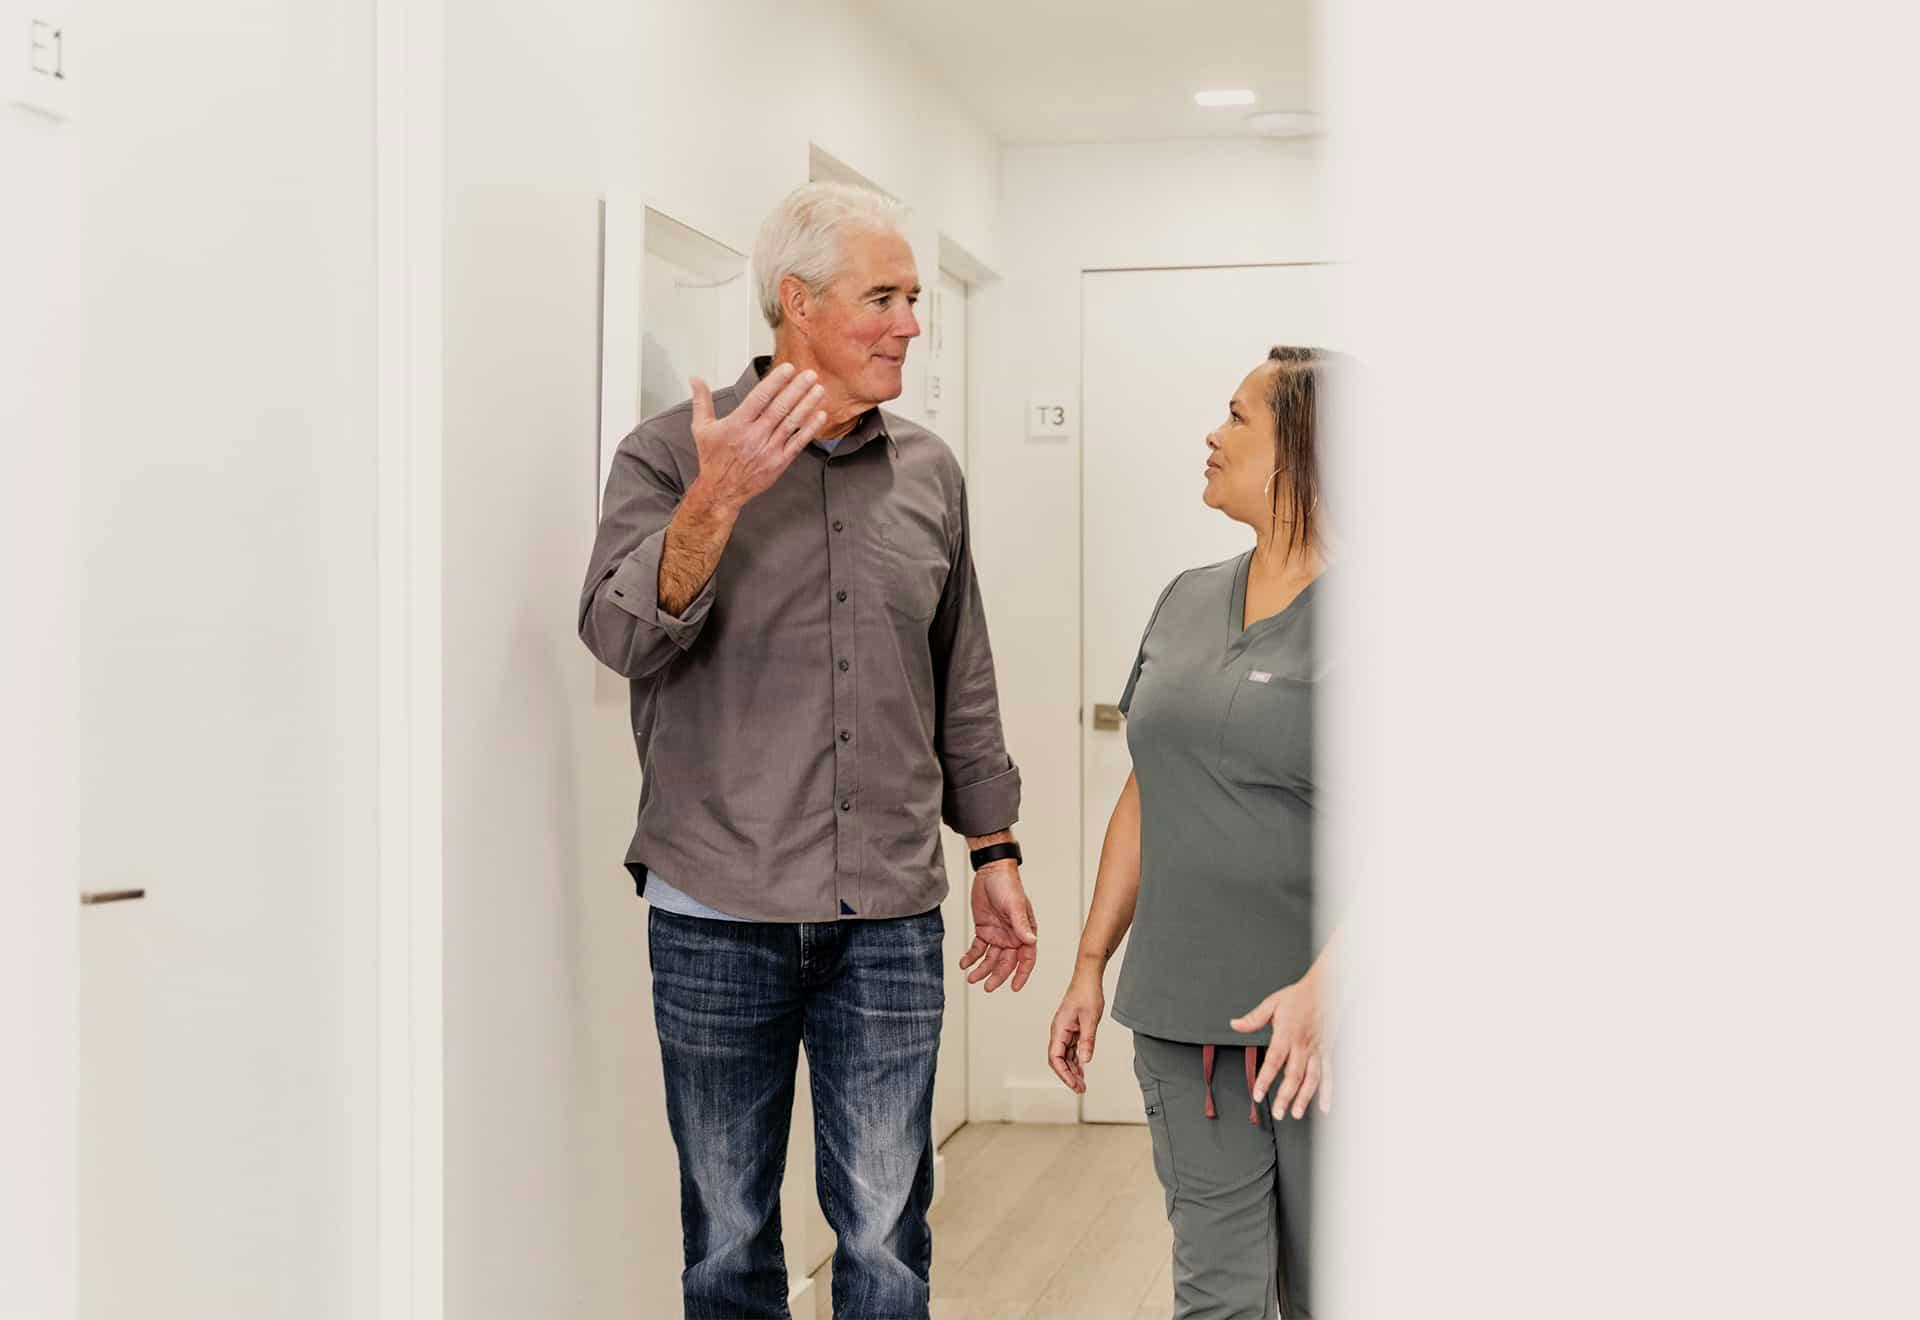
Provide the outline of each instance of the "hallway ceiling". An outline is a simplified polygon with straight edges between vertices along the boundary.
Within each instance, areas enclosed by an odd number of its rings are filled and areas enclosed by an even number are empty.
[[[939,0],[856,0],[857,8],[900,37],[960,100],[1004,142],[1076,142],[1248,136],[1245,115],[1259,110],[1318,109],[1315,11],[1302,0]],[[1252,107],[1202,109],[1192,102],[1195,91],[1247,87],[1259,95]]]

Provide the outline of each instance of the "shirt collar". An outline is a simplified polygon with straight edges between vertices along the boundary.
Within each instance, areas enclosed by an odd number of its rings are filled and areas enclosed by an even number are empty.
[[[898,454],[897,442],[886,427],[881,408],[872,407],[857,420],[852,430],[839,439],[833,451],[835,457],[851,454],[876,438],[885,440],[891,453]],[[736,384],[736,400],[743,400],[760,382],[772,365],[772,358],[768,355],[761,355],[753,358]]]

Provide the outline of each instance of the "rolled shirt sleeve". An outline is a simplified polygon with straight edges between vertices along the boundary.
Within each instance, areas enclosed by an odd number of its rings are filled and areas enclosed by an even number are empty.
[[[1007,769],[987,779],[965,784],[948,783],[943,802],[943,818],[956,832],[969,837],[979,837],[1010,829],[1018,819],[1021,796],[1021,782],[1019,769],[1009,761]]]
[[[930,633],[937,690],[936,749],[944,780],[942,815],[948,825],[962,835],[977,837],[1009,829],[1018,819],[1021,796],[1021,777],[1007,750],[1001,721],[992,653],[978,579],[971,556],[968,506],[963,485],[958,502],[950,573]]]
[[[594,656],[627,678],[652,675],[691,647],[702,632],[716,593],[711,578],[681,616],[672,615],[659,606],[659,571],[667,527],[685,491],[666,443],[643,426],[621,442],[607,485],[601,519],[580,604],[579,632]]]

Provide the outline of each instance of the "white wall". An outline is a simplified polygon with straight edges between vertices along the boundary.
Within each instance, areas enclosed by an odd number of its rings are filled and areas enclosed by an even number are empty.
[[[1091,268],[1330,260],[1320,159],[1311,144],[1199,142],[1011,147],[1004,152],[997,247],[1002,278],[978,299],[993,328],[981,338],[972,485],[977,552],[997,658],[1003,714],[1013,755],[1022,767],[1025,796],[1020,831],[1029,861],[1025,871],[1042,933],[1039,969],[1021,996],[998,992],[974,1003],[971,1116],[976,1120],[1024,1118],[1073,1121],[1077,1104],[1045,1065],[1047,1027],[1071,972],[1080,923],[1080,552],[1081,446],[1078,434],[1063,440],[1026,440],[1024,407],[1030,395],[1050,390],[1078,400],[1081,374],[1081,271]]]
[[[814,142],[914,206],[922,276],[932,278],[942,232],[984,257],[992,249],[995,146],[919,69],[840,6],[825,3],[698,6],[663,0],[566,6],[503,2],[448,7],[445,537],[447,1138],[447,1304],[459,1318],[675,1314],[681,1263],[677,1172],[666,1124],[645,954],[645,910],[621,867],[639,783],[622,691],[600,681],[575,632],[575,603],[595,525],[596,198],[624,191],[744,252],[767,209],[806,178]],[[912,364],[904,403],[922,397],[921,363]],[[790,1242],[790,1261],[817,1255],[821,1244]]]

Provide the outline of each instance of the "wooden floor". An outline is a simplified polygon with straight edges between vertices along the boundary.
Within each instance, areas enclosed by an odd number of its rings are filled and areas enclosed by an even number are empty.
[[[1171,1238],[1161,1188],[1153,1172],[1149,1134],[1145,1126],[980,1124],[961,1127],[942,1150],[947,1163],[946,1190],[929,1217],[934,1237],[932,1320],[1168,1320],[1172,1311]],[[830,1280],[821,1272],[816,1296],[830,1297]]]

